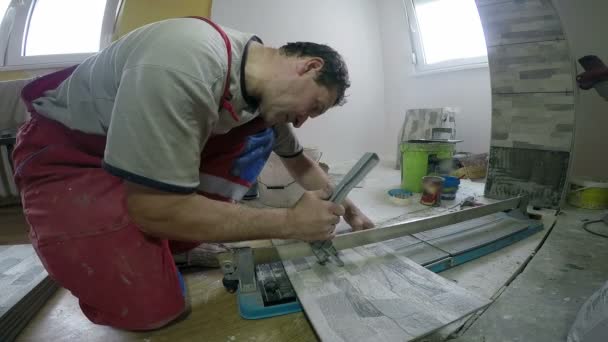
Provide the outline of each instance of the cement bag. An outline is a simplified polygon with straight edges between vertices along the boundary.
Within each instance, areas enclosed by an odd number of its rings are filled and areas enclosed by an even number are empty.
[[[608,341],[608,282],[606,282],[602,288],[594,293],[583,305],[578,313],[569,333],[567,342],[603,342]]]

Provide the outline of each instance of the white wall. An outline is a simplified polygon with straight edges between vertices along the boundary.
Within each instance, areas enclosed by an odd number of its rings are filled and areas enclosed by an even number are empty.
[[[485,68],[440,73],[432,75],[418,76],[414,75],[414,66],[411,62],[411,44],[408,32],[408,25],[402,0],[383,0],[377,2],[379,11],[382,37],[385,74],[385,106],[387,115],[386,128],[387,134],[390,138],[386,147],[393,156],[395,154],[397,135],[407,109],[449,106],[459,107],[461,111],[456,120],[457,137],[465,141],[457,145],[457,150],[479,153],[488,151],[490,142],[491,116],[491,95],[489,69]]]
[[[491,103],[489,70],[484,68],[416,77],[411,60],[411,46],[402,0],[320,0],[298,1],[264,0],[218,0],[213,2],[212,19],[227,26],[259,34],[267,45],[279,46],[289,41],[306,40],[329,44],[343,54],[350,68],[352,84],[348,103],[343,107],[334,109],[326,115],[309,122],[297,132],[304,145],[321,147],[325,154],[324,160],[341,160],[354,158],[364,151],[375,151],[392,158],[395,153],[397,134],[407,108],[447,106],[461,107],[461,113],[457,120],[457,134],[464,142],[458,145],[459,151],[486,152],[489,146],[491,121]],[[577,120],[573,162],[573,175],[605,176],[608,172],[608,153],[598,153],[599,148],[607,145],[605,132],[608,128],[608,104],[591,90],[577,93]],[[608,62],[608,45],[606,41],[608,0],[553,0],[560,14],[574,57],[578,58],[586,54],[596,54]]]
[[[606,179],[608,174],[608,154],[605,150],[608,146],[608,103],[594,91],[584,91],[578,90],[576,97],[576,125],[572,171],[572,176],[585,176],[600,177]],[[608,21],[606,17],[608,10],[608,1],[602,0],[553,0],[562,21],[568,40],[573,58],[578,59],[586,55],[596,55],[608,64]],[[584,71],[577,62],[578,72]]]
[[[309,121],[302,128],[295,130],[304,146],[318,147],[324,152],[323,161],[341,161],[360,157],[364,152],[371,151],[383,154],[385,121],[384,96],[384,79],[382,63],[382,49],[377,10],[375,0],[319,0],[297,1],[271,0],[217,0],[213,2],[211,18],[218,23],[242,31],[255,33],[264,41],[265,45],[278,47],[288,42],[299,41],[310,41],[329,45],[342,54],[349,68],[352,86],[348,91],[348,103],[342,107],[334,108],[324,115]]]

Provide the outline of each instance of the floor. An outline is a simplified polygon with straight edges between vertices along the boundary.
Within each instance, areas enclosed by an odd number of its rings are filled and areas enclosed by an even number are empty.
[[[543,246],[528,265],[523,273],[519,275],[491,306],[463,335],[458,342],[505,341],[530,341],[541,342],[564,341],[580,307],[590,295],[600,288],[608,279],[608,239],[593,235],[583,230],[581,226],[584,219],[600,219],[601,212],[567,207],[560,214],[556,225]],[[600,223],[589,227],[608,235],[608,226]]]
[[[20,207],[12,206],[10,207],[0,207],[0,218],[1,222],[0,233],[0,245],[29,244],[28,233],[28,227],[23,215]]]
[[[549,212],[544,213],[545,230],[497,252],[441,273],[445,277],[485,296],[498,299],[480,317],[465,324],[464,334],[459,341],[470,341],[469,337],[483,341],[536,341],[535,336],[546,330],[555,330],[553,325],[562,324],[562,332],[568,327],[582,302],[586,298],[608,278],[606,268],[596,258],[602,256],[605,264],[605,254],[597,254],[600,249],[607,251],[606,242],[579,229],[579,218],[599,214],[595,212],[583,213],[570,209],[559,216],[559,223],[551,232],[555,217]],[[191,309],[189,317],[162,330],[143,333],[125,332],[92,324],[81,314],[76,299],[66,290],[59,290],[20,335],[19,341],[53,340],[58,341],[133,341],[180,341],[198,339],[209,341],[315,341],[317,338],[304,314],[299,313],[257,321],[242,320],[237,314],[235,295],[226,292],[221,283],[222,273],[218,270],[205,270],[185,275]],[[396,205],[389,201],[385,191],[399,186],[400,174],[389,163],[378,166],[363,183],[363,187],[354,189],[350,196],[378,226],[454,210],[459,200],[470,195],[480,195],[483,191],[483,183],[466,182],[459,192],[457,201],[435,208],[424,207],[415,201],[407,207]],[[24,241],[26,229],[22,218],[14,211],[0,211],[2,226],[0,241]],[[528,305],[552,314],[544,322],[525,326],[526,316],[537,320],[541,314],[529,315],[517,311],[504,296],[521,296]],[[462,321],[424,339],[424,341],[439,341],[451,336],[458,336],[460,326],[468,321]],[[339,176],[347,171],[350,165],[346,163],[329,170]],[[512,330],[520,329],[521,336],[513,336],[517,332],[496,329],[505,321]],[[341,223],[339,229],[348,230],[347,225]],[[586,279],[576,284],[570,282],[577,279]],[[497,330],[495,335],[488,333],[488,329]],[[550,230],[551,234],[545,241],[545,236]],[[554,296],[560,300],[548,301]],[[523,322],[517,327],[514,322]],[[8,227],[4,222],[12,222]],[[498,335],[499,330],[505,337]]]

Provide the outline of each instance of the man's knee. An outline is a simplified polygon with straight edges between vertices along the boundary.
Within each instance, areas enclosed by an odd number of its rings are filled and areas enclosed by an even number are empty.
[[[179,298],[170,298],[170,296],[164,300],[151,300],[142,295],[140,298],[124,301],[118,301],[112,305],[106,305],[106,307],[102,308],[89,305],[80,300],[80,307],[87,318],[92,322],[97,324],[111,326],[117,328],[126,330],[139,331],[152,330],[164,327],[182,316],[187,312],[184,298],[180,296]]]

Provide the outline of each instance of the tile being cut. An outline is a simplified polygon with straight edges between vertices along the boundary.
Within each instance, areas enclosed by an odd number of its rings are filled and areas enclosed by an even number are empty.
[[[378,243],[389,249],[393,253],[408,258],[418,264],[426,267],[428,265],[444,259],[448,258],[449,254],[429,244],[424,241],[413,236],[408,236],[410,235]],[[370,245],[367,247],[372,247],[375,245]]]
[[[428,334],[489,304],[489,300],[468,291],[419,265],[415,262],[395,252],[399,247],[388,247],[385,242],[346,250],[341,253],[341,258],[345,264],[344,268],[330,264],[320,266],[313,257],[284,261],[285,268],[302,305],[317,334],[322,341],[409,341]],[[404,242],[404,248],[415,245],[416,241]]]
[[[524,220],[520,220],[510,217],[503,212],[491,215],[461,223],[447,226],[415,234],[414,236],[427,243],[453,256],[487,244],[527,229],[530,225],[530,221]]]

